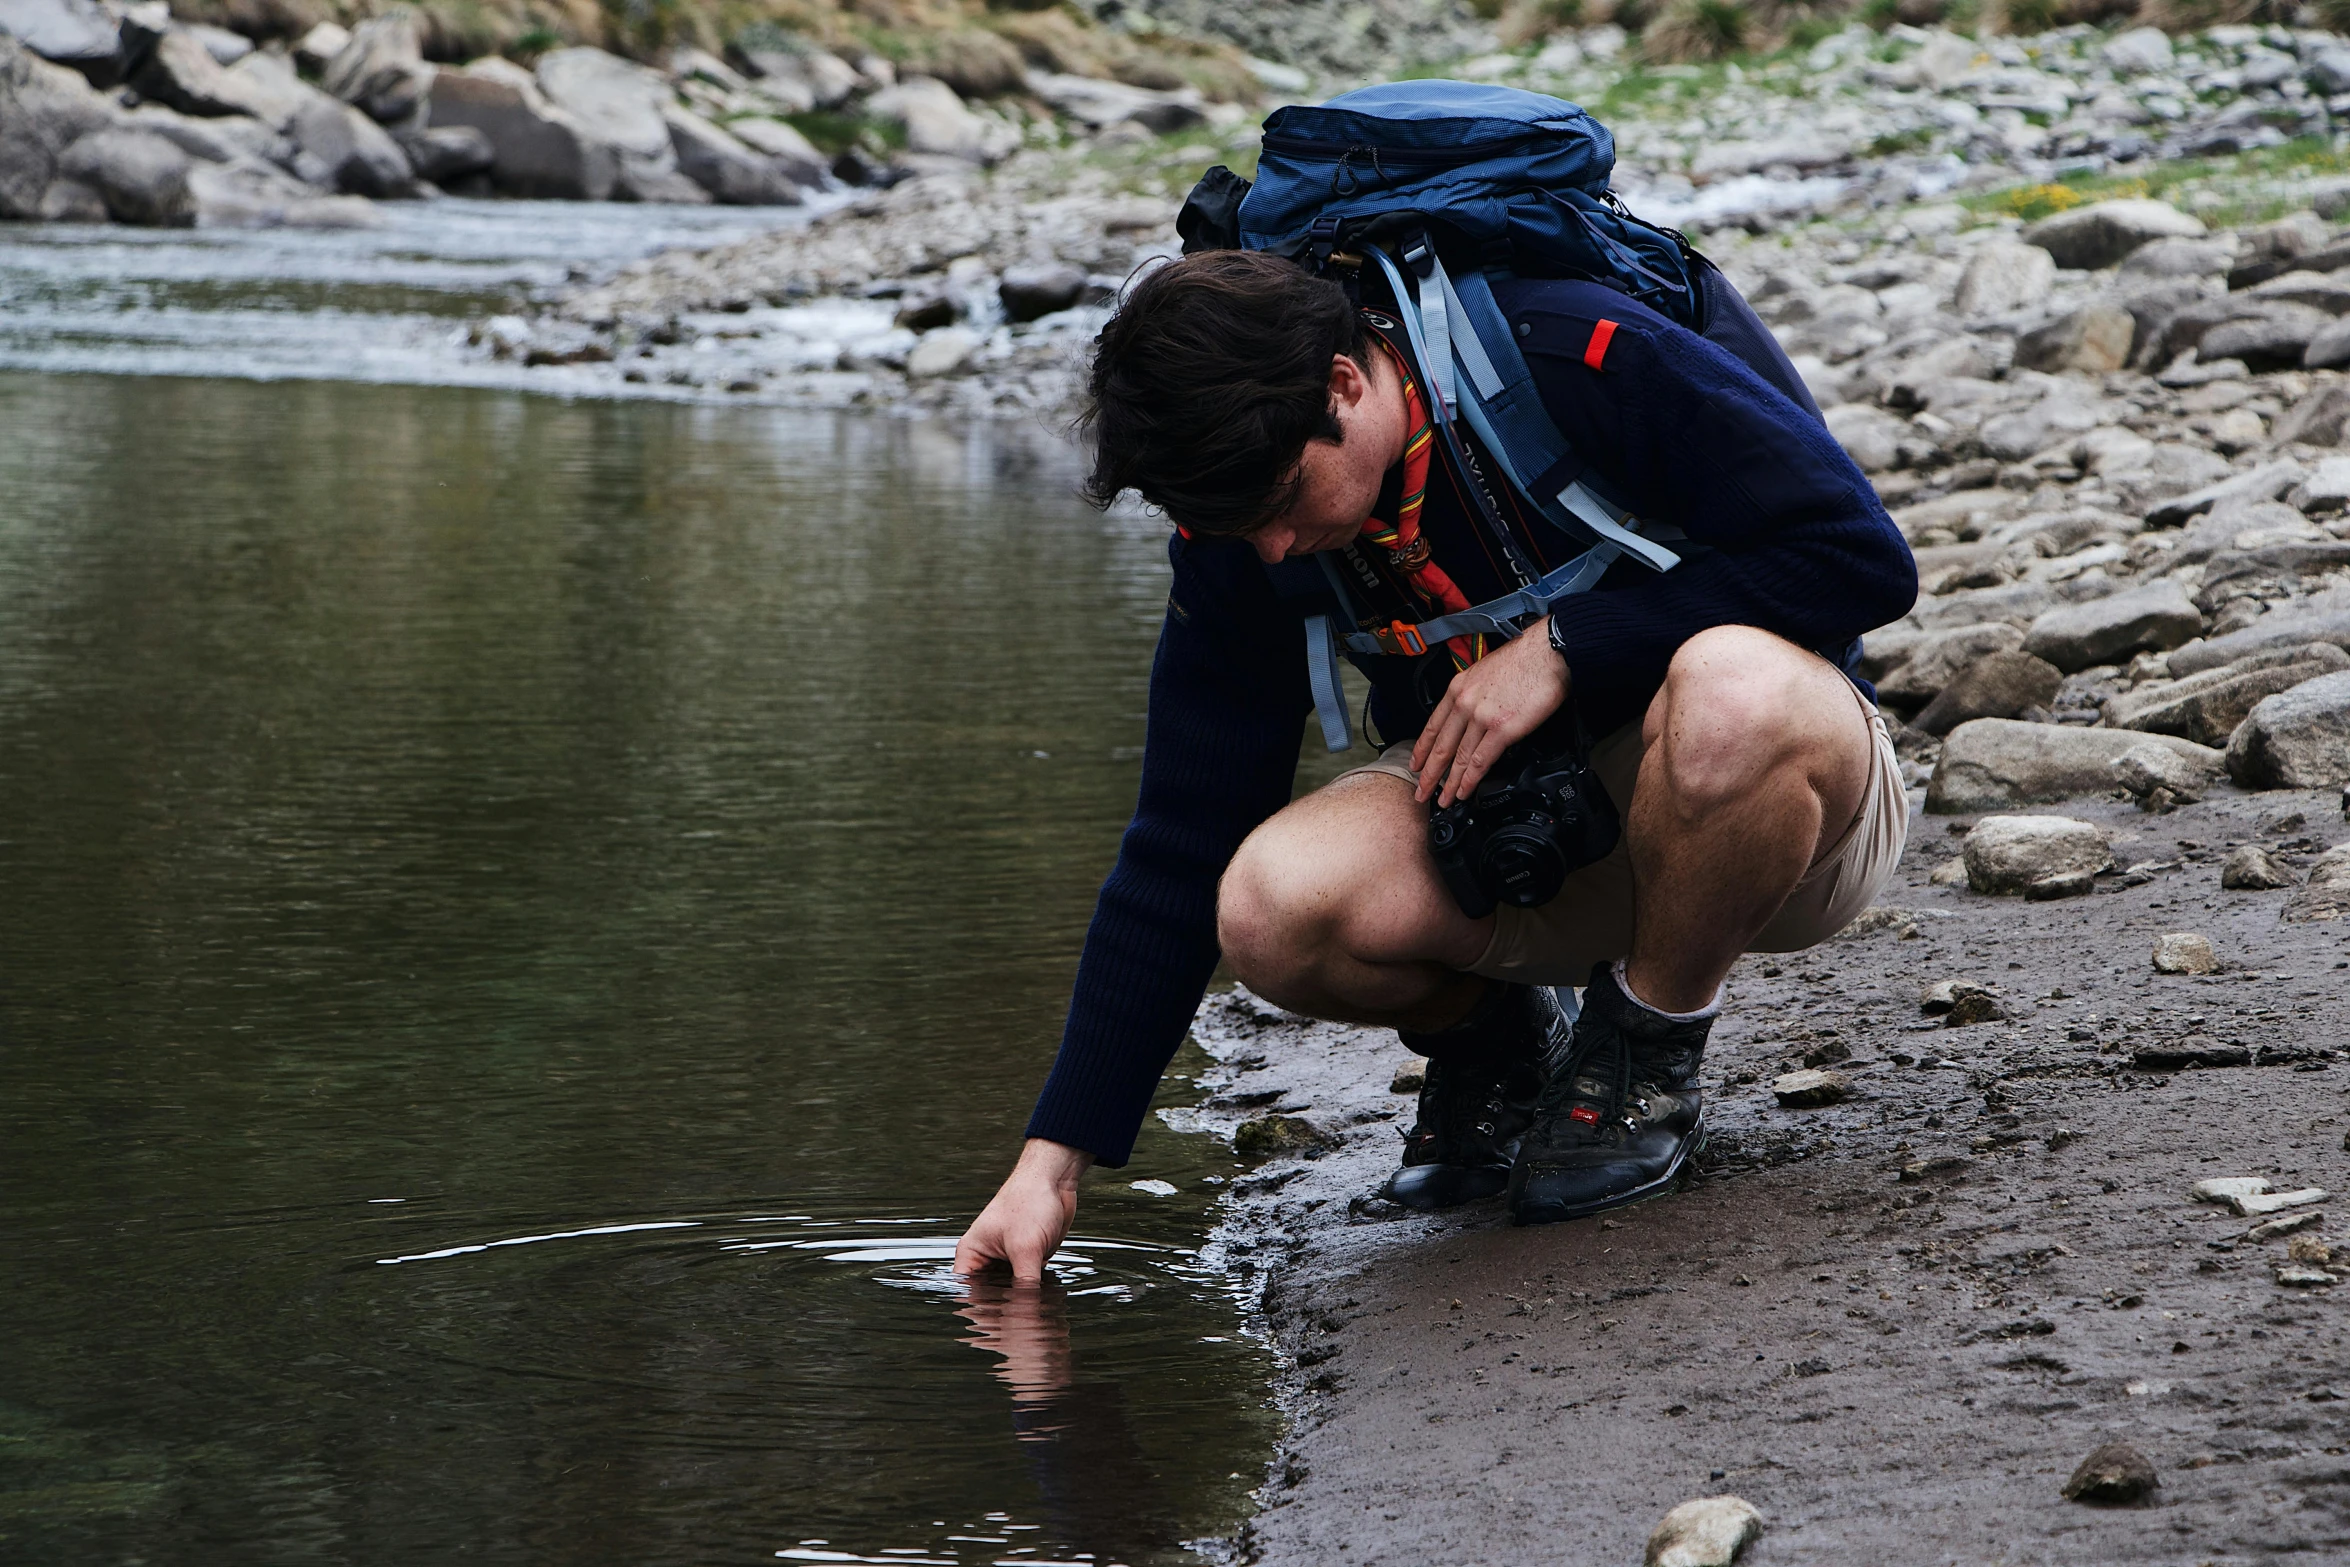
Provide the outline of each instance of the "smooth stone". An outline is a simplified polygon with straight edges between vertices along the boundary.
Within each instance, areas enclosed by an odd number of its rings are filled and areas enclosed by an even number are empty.
[[[1765,1528],[1760,1511],[1740,1497],[1726,1495],[1687,1501],[1672,1508],[1655,1527],[1646,1544],[1643,1567],[1730,1567],[1747,1547],[1760,1538]]]
[[[2079,874],[2091,876],[2114,865],[2106,834],[2092,823],[2058,816],[2010,816],[1986,818],[1967,833],[1962,850],[1971,890],[1990,895],[2015,895],[2046,879]]]
[[[2061,268],[2090,270],[2115,265],[2140,246],[2154,240],[2172,237],[2198,238],[2208,231],[2201,221],[2161,201],[2137,198],[2091,203],[2041,220],[2022,231],[2022,240],[2048,251]]]
[[[2331,1194],[2324,1189],[2311,1187],[2284,1192],[2264,1192],[2239,1195],[2230,1198],[2227,1203],[2239,1216],[2258,1217],[2293,1208],[2307,1207],[2326,1201]]]
[[[2062,684],[2062,674],[2045,660],[2016,648],[1987,654],[1962,668],[1912,721],[1912,726],[1930,735],[1943,736],[1959,724],[1980,718],[2013,718],[2031,708],[2045,708],[2053,702]]]
[[[1086,276],[1080,269],[1062,262],[1013,266],[1005,269],[998,284],[998,296],[1008,319],[1016,323],[1029,322],[1076,305],[1085,288]]]
[[[2191,803],[2199,797],[2210,776],[2196,764],[2157,744],[2134,745],[2113,761],[2110,771],[2123,788],[2143,802],[2158,789],[2167,790],[2172,803]]]
[[[2054,260],[2044,248],[2008,240],[1993,240],[1977,249],[1966,264],[1953,295],[1952,308],[1962,316],[1994,317],[2011,315],[2042,302],[2053,288],[2057,270]]]
[[[2305,923],[2332,921],[2350,914],[2350,843],[2331,848],[2314,863],[2308,878],[2280,912],[2286,922]]]
[[[2217,958],[2209,939],[2197,933],[2166,933],[2157,938],[2152,955],[2153,966],[2158,973],[2199,975],[2215,972],[2218,966]]]
[[[2257,701],[2226,747],[2226,767],[2231,778],[2246,788],[2324,788],[2350,783],[2350,670],[2320,675]]]
[[[2176,581],[2166,579],[2088,602],[2053,608],[2035,619],[2023,640],[2023,649],[2068,672],[2117,661],[2141,650],[2168,650],[2182,645],[2203,631],[2203,616]]]
[[[2135,1448],[2119,1441],[2101,1445],[2084,1458],[2063,1487],[2062,1494],[2066,1500],[2099,1505],[2128,1505],[2142,1500],[2159,1487],[2160,1481],[2150,1461]]]
[[[349,104],[320,93],[294,115],[286,130],[298,149],[294,170],[306,181],[334,190],[371,197],[403,195],[411,189],[415,174],[407,152],[375,121]]]
[[[1923,633],[1910,645],[1906,658],[1876,681],[1880,699],[1905,706],[1930,703],[1959,673],[1987,655],[2014,651],[2025,641],[2025,634],[2004,621]]]
[[[1803,1068],[1783,1074],[1772,1080],[1771,1091],[1782,1106],[1790,1108],[1814,1108],[1840,1103],[1851,1095],[1851,1081],[1844,1074],[1825,1068]]]
[[[619,173],[617,155],[570,115],[547,100],[531,74],[504,60],[479,61],[461,70],[442,70],[433,79],[429,100],[430,125],[436,129],[459,126],[481,131],[494,150],[489,176],[500,191],[511,196],[595,201],[610,198]]]
[[[2014,363],[2017,369],[2099,375],[2118,370],[2128,363],[2138,324],[2130,310],[2101,303],[2080,307],[2018,338]],[[2306,334],[2293,348],[2296,363]]]
[[[965,369],[982,342],[978,335],[964,328],[948,326],[926,333],[907,356],[906,373],[910,379],[936,378],[953,375]]]
[[[2120,697],[2106,704],[2105,721],[2109,726],[2173,735],[2206,746],[2223,747],[2260,701],[2328,673],[2350,670],[2350,657],[2328,644],[2315,644],[2325,652],[2314,656],[2279,659],[2254,667],[2231,666],[2186,678],[2169,687]]]
[[[2321,1211],[2306,1210],[2263,1221],[2246,1232],[2242,1239],[2251,1242],[2262,1242],[2294,1234],[2321,1224],[2324,1217]]]
[[[662,111],[672,103],[672,90],[664,79],[649,69],[597,48],[578,46],[550,51],[538,59],[534,74],[548,101],[574,116],[587,131],[615,150],[658,162],[671,154],[671,135]]]
[[[2185,677],[2235,664],[2251,656],[2318,642],[2350,649],[2350,612],[2312,613],[2281,611],[2270,614],[2246,629],[2191,643],[2171,652],[2163,665],[2173,677]]]
[[[2260,845],[2246,844],[2231,853],[2222,866],[2221,887],[2230,890],[2276,890],[2294,885],[2292,873]]]
[[[1926,809],[1931,814],[1964,814],[2060,800],[2114,789],[2113,764],[2138,745],[2162,745],[2209,777],[2219,776],[2223,760],[2220,752],[2169,736],[2154,736],[2135,731],[2098,729],[1985,718],[1960,724],[1948,734],[1928,785]]]
[[[802,193],[782,172],[775,161],[705,118],[673,105],[662,109],[678,171],[701,187],[719,204],[751,206],[794,205],[802,201]]]
[[[2225,1206],[2232,1204],[2237,1198],[2264,1194],[2272,1190],[2272,1183],[2262,1176],[2208,1178],[2195,1182],[2190,1189],[2190,1200]]]
[[[327,93],[358,108],[380,123],[411,126],[425,105],[437,72],[423,60],[421,33],[414,13],[401,6],[361,22],[321,70],[320,85]]]

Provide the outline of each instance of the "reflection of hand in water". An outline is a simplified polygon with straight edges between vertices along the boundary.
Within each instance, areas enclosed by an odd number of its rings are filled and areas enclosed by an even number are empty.
[[[1012,1392],[1014,1432],[1030,1456],[1050,1528],[1071,1551],[1090,1551],[1100,1563],[1129,1561],[1179,1543],[1180,1529],[1162,1504],[1161,1486],[1127,1419],[1121,1385],[1109,1382],[1081,1382],[1076,1378],[1065,1288],[1049,1277],[1040,1284],[1021,1285],[981,1275],[964,1278],[964,1297],[955,1309],[972,1327],[964,1341],[1001,1357],[994,1373]]]
[[[1068,1391],[1073,1376],[1066,1289],[1050,1277],[1040,1284],[1021,1285],[984,1275],[964,1280],[965,1296],[955,1309],[973,1327],[965,1342],[1003,1357],[994,1374],[1012,1390],[1016,1416],[1029,1409],[1048,1410],[1055,1397]],[[1036,1440],[1047,1434],[1021,1427],[1023,1440]]]

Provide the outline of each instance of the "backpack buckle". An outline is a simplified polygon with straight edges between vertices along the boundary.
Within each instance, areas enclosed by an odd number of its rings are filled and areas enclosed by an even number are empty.
[[[1397,619],[1385,627],[1374,628],[1371,633],[1384,653],[1418,657],[1427,651],[1427,643],[1416,625]]]
[[[1335,249],[1342,220],[1333,215],[1325,214],[1316,218],[1308,231],[1309,249],[1317,274],[1327,266]]]

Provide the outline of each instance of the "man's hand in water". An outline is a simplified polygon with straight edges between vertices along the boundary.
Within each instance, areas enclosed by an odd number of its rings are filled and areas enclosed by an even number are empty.
[[[1029,1139],[1011,1175],[958,1242],[953,1268],[959,1274],[975,1274],[998,1262],[1008,1264],[1017,1283],[1034,1283],[1041,1279],[1044,1265],[1066,1236],[1076,1213],[1079,1179],[1094,1161],[1090,1153],[1043,1139]]]

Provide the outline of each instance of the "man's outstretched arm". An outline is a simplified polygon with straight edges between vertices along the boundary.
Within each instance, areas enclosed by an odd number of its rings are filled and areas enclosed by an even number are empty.
[[[1297,619],[1285,612],[1245,543],[1178,540],[1170,547],[1176,574],[1152,675],[1140,800],[1088,932],[1060,1052],[1028,1127],[1029,1142],[1012,1174],[958,1248],[957,1269],[1008,1261],[1019,1277],[1034,1277],[1073,1218],[1077,1180],[1089,1164],[1123,1165],[1166,1065],[1184,1036],[1218,957],[1215,933],[1216,884],[1246,834],[1288,802],[1309,698]]]

